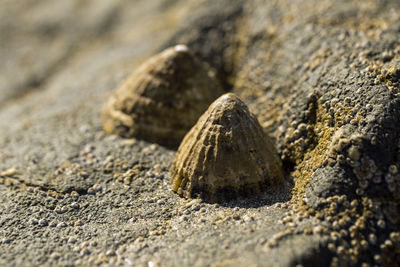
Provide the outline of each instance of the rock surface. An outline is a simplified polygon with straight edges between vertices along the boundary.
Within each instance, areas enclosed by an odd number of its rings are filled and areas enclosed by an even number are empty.
[[[97,1],[5,0],[0,3],[0,38],[7,41],[0,43],[0,148],[0,265],[90,266],[94,264],[148,266],[239,266],[244,264],[258,266],[393,266],[400,261],[399,206],[400,103],[399,99],[400,3],[395,0],[334,0],[273,1],[251,0],[188,1],[178,0],[149,1],[105,0]],[[226,91],[231,90],[245,102],[274,141],[288,177],[295,184],[290,192],[279,192],[226,202],[219,205],[183,199],[169,190],[169,168],[176,151],[135,139],[124,139],[104,134],[100,117],[101,108],[115,87],[146,59],[175,44],[185,44],[200,58],[210,65]]]

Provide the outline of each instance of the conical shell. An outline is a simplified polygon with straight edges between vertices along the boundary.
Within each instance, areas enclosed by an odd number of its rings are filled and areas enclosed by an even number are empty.
[[[178,45],[164,51],[148,60],[122,84],[106,104],[102,116],[103,125],[106,132],[125,137],[134,137],[168,146],[177,147],[184,136],[196,122],[201,115],[213,101],[223,93],[222,89],[216,79],[215,74],[208,65],[194,56],[185,45]]]
[[[240,99],[232,93],[228,93],[217,99],[200,118],[196,124],[188,133],[182,141],[170,170],[172,190],[187,198],[200,196],[204,200],[211,202],[219,202],[236,198],[242,196],[249,196],[259,194],[269,187],[281,183],[284,179],[281,161],[270,138],[265,134],[257,119]]]

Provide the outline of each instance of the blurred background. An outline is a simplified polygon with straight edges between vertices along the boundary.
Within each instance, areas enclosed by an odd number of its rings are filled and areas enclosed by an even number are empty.
[[[93,71],[103,65],[108,65],[113,62],[122,61],[136,58],[160,45],[171,32],[174,27],[182,21],[187,9],[194,5],[194,1],[166,0],[71,0],[65,1],[43,0],[1,0],[0,8],[0,109],[7,103],[23,98],[27,94],[44,88],[55,76],[72,63],[89,57],[89,61],[84,63],[86,71]],[[183,6],[181,2],[186,2]]]

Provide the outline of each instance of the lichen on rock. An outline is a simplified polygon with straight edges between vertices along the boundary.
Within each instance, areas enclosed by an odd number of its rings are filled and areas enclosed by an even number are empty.
[[[240,99],[232,93],[228,93],[217,99],[201,117],[196,124],[185,137],[180,146],[171,168],[171,183],[173,191],[187,198],[199,196],[206,201],[217,202],[228,200],[243,196],[255,195],[274,185],[281,184],[284,180],[281,160],[274,147],[272,141],[264,132],[257,119]]]
[[[188,47],[184,45],[177,45],[163,51],[148,60],[123,83],[109,99],[104,108],[102,116],[103,125],[106,132],[125,137],[134,137],[172,147],[176,147],[187,132],[194,124],[202,113],[207,109],[208,105],[224,92],[217,80],[214,72],[206,63],[201,61],[191,53]]]

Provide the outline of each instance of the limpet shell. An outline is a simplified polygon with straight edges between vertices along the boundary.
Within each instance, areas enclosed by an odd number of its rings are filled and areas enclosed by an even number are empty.
[[[224,92],[216,78],[213,70],[205,63],[201,61],[184,45],[177,45],[163,51],[148,60],[123,83],[110,98],[104,108],[102,115],[103,126],[106,132],[124,137],[134,137],[167,146],[177,147],[187,132],[212,102]]]
[[[258,194],[273,186],[283,182],[284,178],[281,160],[274,147],[272,141],[264,132],[257,119],[240,99],[232,93],[228,93],[215,100],[185,137],[180,146],[170,169],[172,190],[182,196],[188,198],[199,197],[208,202],[219,202],[245,196],[250,196]]]

